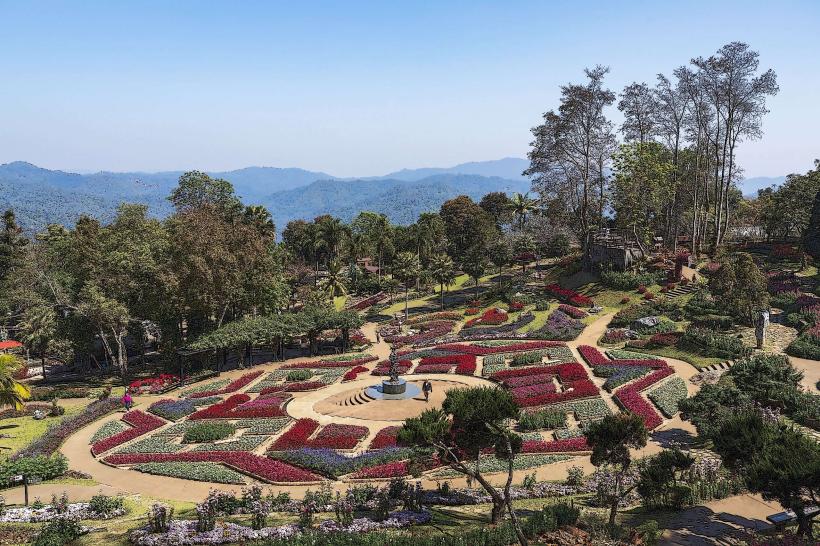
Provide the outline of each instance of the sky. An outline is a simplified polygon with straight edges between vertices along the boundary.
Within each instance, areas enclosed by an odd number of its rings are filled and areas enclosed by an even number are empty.
[[[671,2],[613,1],[318,2],[100,1],[52,2],[0,0],[0,163],[23,160],[48,168],[75,171],[227,170],[249,166],[299,167],[340,176],[378,175],[402,168],[454,165],[461,162],[526,156],[531,139],[530,128],[558,104],[560,84],[582,81],[584,67],[602,64],[612,68],[605,83],[616,92],[632,81],[654,82],[657,73],[668,73],[697,56],[708,56],[729,41],[745,41],[760,53],[761,67],[776,70],[781,92],[770,100],[762,140],[742,143],[737,156],[746,176],[774,176],[809,170],[820,153],[818,91],[820,87],[820,1]],[[607,113],[619,124],[616,107]]]

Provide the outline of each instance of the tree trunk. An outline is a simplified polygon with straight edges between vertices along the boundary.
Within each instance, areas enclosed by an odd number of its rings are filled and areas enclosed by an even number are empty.
[[[440,283],[440,306],[441,310],[444,310],[444,283]]]
[[[408,313],[409,293],[409,289],[406,284],[405,287],[405,305],[404,316],[406,322],[408,318]]]
[[[514,530],[521,546],[527,546],[527,541],[522,531],[516,514],[513,507],[510,491],[514,470],[514,458],[509,439],[507,439],[506,442],[507,451],[509,456],[508,461],[508,475],[504,491],[504,497]]]
[[[45,382],[47,378],[46,373],[46,357],[44,352],[41,352],[41,361],[42,373],[43,381]]]
[[[616,495],[610,507],[609,522],[610,527],[614,527],[616,522],[616,518],[619,501],[618,497]]]

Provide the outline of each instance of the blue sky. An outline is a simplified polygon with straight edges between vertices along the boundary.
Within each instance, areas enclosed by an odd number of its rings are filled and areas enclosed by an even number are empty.
[[[447,166],[466,161],[526,155],[530,132],[544,111],[556,107],[561,84],[582,79],[582,68],[599,63],[612,67],[607,83],[614,91],[635,80],[653,82],[657,72],[668,73],[694,56],[710,54],[727,41],[746,41],[761,53],[762,66],[776,69],[782,92],[771,101],[763,140],[742,144],[738,157],[748,177],[808,170],[819,153],[820,1],[764,2],[299,2],[114,1],[50,2],[0,0],[0,162],[26,160],[45,167],[84,171],[106,170],[229,169],[252,165],[297,166],[343,176],[380,174],[403,167]]]

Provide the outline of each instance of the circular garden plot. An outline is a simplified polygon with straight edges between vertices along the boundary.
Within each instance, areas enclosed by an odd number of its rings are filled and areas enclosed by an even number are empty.
[[[449,388],[492,383],[509,390],[523,410],[516,427],[524,439],[522,452],[515,464],[518,470],[532,469],[589,451],[582,433],[587,423],[601,418],[617,408],[608,397],[626,410],[641,414],[650,429],[664,421],[656,407],[668,417],[674,414],[687,389],[662,359],[609,358],[591,346],[578,348],[588,366],[576,361],[573,351],[562,341],[489,340],[407,348],[398,353],[402,375],[409,381],[431,380],[434,392],[429,400],[373,401],[363,396],[366,387],[379,382],[389,363],[364,354],[288,364],[272,371],[251,371],[233,380],[219,379],[183,390],[176,398],[158,400],[145,409],[128,411],[119,422],[105,423],[92,438],[91,453],[106,464],[180,478],[230,484],[254,481],[279,484],[304,484],[330,480],[353,481],[422,474],[434,480],[450,476],[430,452],[397,445],[396,436],[402,421],[430,407],[438,407]],[[481,464],[486,473],[506,471],[506,466],[488,454]],[[591,374],[606,378],[601,390]]]

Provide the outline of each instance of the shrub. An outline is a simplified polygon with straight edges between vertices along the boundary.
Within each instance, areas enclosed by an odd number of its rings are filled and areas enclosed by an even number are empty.
[[[523,431],[530,431],[544,429],[553,429],[566,427],[567,423],[566,412],[552,409],[546,409],[533,412],[522,412],[518,422],[519,428]]]
[[[740,339],[727,335],[721,334],[705,329],[690,326],[686,331],[679,342],[682,346],[691,348],[698,351],[702,354],[722,358],[737,358],[749,355],[752,350],[744,345]]]
[[[185,432],[183,436],[183,443],[197,443],[212,442],[224,439],[233,435],[236,430],[233,424],[225,422],[202,422],[200,423],[195,423],[189,428]]]
[[[585,474],[583,468],[579,466],[572,466],[568,468],[566,481],[567,485],[576,486],[582,485]]]
[[[58,517],[44,526],[33,543],[33,546],[62,546],[73,542],[85,533],[84,529],[77,520],[67,517]]]
[[[624,297],[620,300],[620,304],[625,305],[623,304],[627,304],[630,302],[630,298],[628,297]]]
[[[90,511],[103,516],[109,516],[120,510],[122,510],[124,506],[124,501],[122,497],[114,497],[101,494],[97,494],[92,497],[89,502],[89,509]]]
[[[649,341],[652,345],[662,347],[666,347],[673,346],[677,343],[680,338],[680,335],[673,333],[659,333],[651,336]]]
[[[610,270],[601,272],[600,277],[601,283],[608,287],[618,290],[633,290],[641,286],[657,284],[660,280],[660,276],[658,273],[648,272],[644,273],[624,272]]]
[[[65,473],[68,469],[68,463],[64,456],[59,454],[49,456],[43,455],[25,456],[0,462],[0,488],[10,483],[11,478],[17,475],[22,475],[32,478],[37,478],[41,480],[47,480],[59,477]]]
[[[288,372],[286,377],[286,381],[291,382],[306,381],[310,379],[313,375],[312,371],[308,369],[297,369]]]

